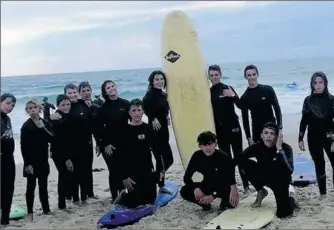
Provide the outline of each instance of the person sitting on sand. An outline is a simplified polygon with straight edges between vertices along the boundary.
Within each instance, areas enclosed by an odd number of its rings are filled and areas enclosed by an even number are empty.
[[[120,195],[115,201],[116,204],[120,204],[130,208],[134,208],[146,204],[152,204],[155,202],[157,195],[157,183],[165,178],[165,174],[161,155],[154,154],[156,162],[156,172],[154,169],[151,150],[152,146],[152,130],[151,126],[141,120],[144,112],[142,106],[142,101],[139,99],[135,99],[130,102],[129,114],[131,119],[130,123],[126,126],[123,139],[124,142],[120,148],[121,154],[121,160],[120,164],[122,167],[120,174],[124,184],[125,189],[121,191]],[[166,189],[165,192],[169,192]]]
[[[186,200],[199,205],[205,210],[211,209],[211,202],[218,197],[221,198],[220,210],[223,211],[229,208],[233,208],[239,203],[239,197],[235,179],[235,166],[232,159],[224,152],[215,148],[217,145],[217,138],[215,134],[209,131],[199,134],[197,141],[200,149],[193,153],[186,170],[184,177],[184,181],[185,185],[181,188],[180,193],[181,197]],[[200,172],[203,176],[202,182],[193,182],[192,177],[195,172]]]
[[[26,104],[26,111],[30,117],[22,126],[21,131],[21,151],[24,163],[24,167],[23,176],[27,178],[26,196],[26,200],[29,220],[33,221],[33,208],[36,184],[36,180],[38,180],[39,192],[39,196],[42,206],[43,214],[47,215],[50,213],[50,209],[48,197],[48,177],[50,172],[50,168],[48,160],[49,156],[49,145],[52,141],[53,136],[50,130],[51,130],[50,124],[45,120],[40,117],[41,109],[41,105],[34,100],[29,100]]]
[[[254,144],[245,149],[236,160],[237,163],[244,172],[247,178],[255,188],[257,192],[257,197],[255,201],[252,205],[252,207],[260,207],[263,200],[268,194],[268,191],[263,187],[266,186],[271,188],[276,199],[277,208],[277,212],[276,214],[278,218],[283,218],[291,216],[294,210],[297,206],[296,202],[293,197],[289,197],[289,188],[291,181],[291,176],[294,170],[293,159],[293,152],[291,146],[283,142],[283,137],[277,124],[270,122],[264,125],[261,136],[262,141]],[[249,158],[255,158],[257,162],[256,162]]]

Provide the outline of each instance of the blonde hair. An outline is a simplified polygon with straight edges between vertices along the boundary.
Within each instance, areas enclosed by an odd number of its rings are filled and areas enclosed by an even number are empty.
[[[32,98],[30,99],[26,102],[25,109],[26,113],[28,114],[27,106],[28,104],[32,104],[36,105],[39,109],[39,113],[43,112],[42,111],[42,107],[41,104],[36,100],[38,99]]]

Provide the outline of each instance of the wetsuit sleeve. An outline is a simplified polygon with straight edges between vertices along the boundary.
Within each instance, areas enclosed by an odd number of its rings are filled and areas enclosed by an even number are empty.
[[[275,116],[277,120],[277,124],[281,130],[283,128],[282,125],[282,115],[280,106],[275,92],[273,88],[272,87],[268,88],[270,89],[271,98],[273,109],[274,107]]]
[[[292,148],[288,145],[284,145],[282,150],[278,153],[282,162],[283,166],[290,174],[293,173],[294,169],[293,152]]]
[[[24,166],[28,166],[32,164],[32,162],[33,156],[31,143],[34,143],[30,140],[33,136],[29,130],[24,124],[21,129],[20,141],[21,147],[21,152],[24,162]]]
[[[236,156],[234,160],[235,160],[235,164],[239,164],[248,159],[251,158],[257,157],[259,151],[257,145],[258,147],[258,144],[254,144],[248,147],[238,155]]]
[[[233,101],[238,108],[241,109],[241,106],[240,99],[237,93],[232,86],[229,86],[235,94],[236,95],[232,98],[233,100]]]
[[[249,118],[248,108],[243,106],[242,107],[241,112],[242,114],[243,126],[245,134],[247,139],[251,137],[250,131]]]
[[[156,112],[158,112],[158,110],[156,108],[156,104],[152,94],[149,90],[144,97],[143,100],[143,107],[146,115],[151,122],[153,120],[158,117],[157,116]]]
[[[50,106],[54,111],[56,109],[54,105],[52,104],[50,104]]]
[[[304,136],[306,131],[306,129],[308,125],[307,115],[306,108],[306,99],[305,99],[303,104],[302,117],[300,122],[299,131],[298,142],[303,141]]]
[[[51,143],[53,139],[53,133],[51,125],[51,122],[49,122],[45,120],[43,120],[45,128],[46,134],[48,137],[48,141]]]
[[[197,162],[196,155],[196,151],[192,156],[189,162],[184,175],[183,179],[185,184],[187,185],[192,184],[194,183],[192,179],[192,177],[197,170],[196,169]]]
[[[153,130],[149,127],[147,131],[149,139],[150,147],[155,159],[156,163],[156,167],[155,167],[157,172],[162,173],[160,172],[165,172],[165,170],[166,170],[164,166],[162,157],[161,152],[159,152],[156,150],[158,149],[153,147],[154,143],[153,134],[154,136]]]
[[[106,121],[106,117],[104,113],[104,107],[101,106],[98,111],[97,114],[96,119],[95,117],[96,132],[95,134],[99,136],[99,140],[101,140],[96,144],[100,146],[100,148],[103,148],[111,144],[110,135],[108,135],[108,133],[107,129],[105,125]]]
[[[234,185],[236,184],[235,175],[235,167],[234,160],[227,155],[226,154],[226,159],[223,159],[226,161],[226,165],[228,176],[228,180],[230,185]]]

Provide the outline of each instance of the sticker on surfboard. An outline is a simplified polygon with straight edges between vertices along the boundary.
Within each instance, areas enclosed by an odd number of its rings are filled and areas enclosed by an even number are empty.
[[[170,51],[165,55],[165,59],[170,62],[173,63],[175,63],[181,56],[181,55],[172,50]]]

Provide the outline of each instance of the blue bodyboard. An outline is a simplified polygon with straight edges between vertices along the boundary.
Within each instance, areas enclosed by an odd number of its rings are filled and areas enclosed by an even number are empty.
[[[305,156],[299,156],[301,155],[297,156],[294,156],[294,172],[292,176],[292,184],[296,186],[302,187],[306,186],[310,184],[313,184],[317,182],[315,171],[315,169],[313,161],[309,158]]]

